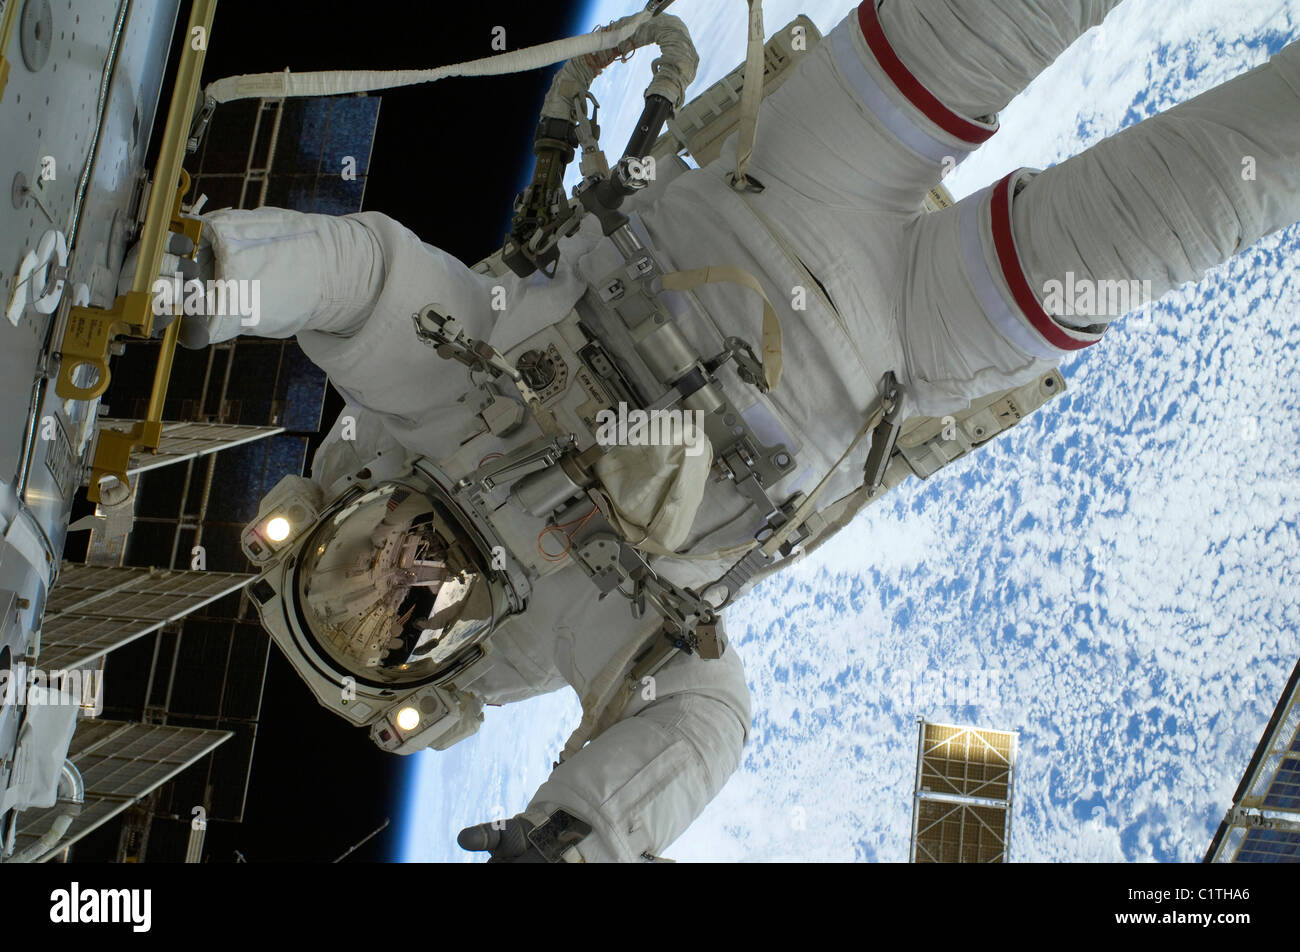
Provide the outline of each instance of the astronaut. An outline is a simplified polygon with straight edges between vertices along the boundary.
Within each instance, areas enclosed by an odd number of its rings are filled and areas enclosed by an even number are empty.
[[[998,131],[997,112],[1120,0],[866,0],[837,25],[762,105],[744,180],[735,181],[736,141],[718,159],[630,206],[623,247],[615,247],[593,215],[562,241],[555,275],[479,274],[378,212],[334,217],[276,209],[222,210],[204,215],[217,277],[260,281],[261,319],[251,329],[232,316],[208,316],[199,336],[218,342],[242,332],[297,340],[348,401],[299,492],[320,519],[297,548],[299,620],[326,661],[396,690],[412,664],[422,677],[477,639],[484,649],[464,658],[428,707],[468,712],[436,747],[472,732],[477,709],[569,687],[583,700],[584,724],[522,814],[461,832],[459,844],[503,860],[633,861],[662,855],[739,767],[750,720],[747,686],[736,649],[697,637],[642,679],[627,679],[665,628],[665,615],[749,558],[778,567],[798,540],[849,521],[821,511],[863,489],[863,473],[881,464],[882,426],[959,413],[981,398],[1040,380],[1067,353],[1097,345],[1124,306],[1084,305],[1073,289],[1138,284],[1156,298],[1300,219],[1300,44],[1289,45],[1264,65],[1126,130],[1047,171],[1021,169],[951,207],[926,215],[921,204],[945,174]],[[546,437],[546,414],[530,401],[556,380],[546,347],[531,347],[533,373],[515,393],[507,354],[516,354],[555,327],[594,293],[611,307],[643,248],[658,275],[695,275],[696,281],[662,281],[661,299],[755,441],[784,449],[774,471],[705,479],[686,457],[642,452],[565,510],[562,492],[540,505],[543,557],[515,573],[528,598],[492,590],[490,528],[470,531],[483,553],[475,557],[449,500],[464,478],[488,487],[481,445],[518,448],[502,435],[527,414]],[[594,585],[591,552],[574,526],[595,516],[616,528],[645,563],[618,569],[619,591]],[[416,457],[440,491],[423,497],[409,482],[384,483],[377,469]],[[344,628],[388,605],[371,641],[349,643]],[[730,604],[761,572],[735,573],[717,604]],[[432,318],[437,354],[417,343],[412,317]],[[713,282],[702,267],[757,279]],[[624,596],[644,582],[639,618]],[[707,476],[727,461],[715,439]],[[761,494],[738,491],[754,474]],[[374,580],[402,578],[390,592]]]

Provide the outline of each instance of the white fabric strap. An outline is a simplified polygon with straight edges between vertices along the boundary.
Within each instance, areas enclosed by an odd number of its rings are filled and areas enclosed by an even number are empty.
[[[765,383],[769,390],[776,388],[780,381],[783,358],[782,329],[776,312],[758,280],[747,271],[738,267],[726,266],[715,266],[668,273],[662,276],[662,287],[667,290],[684,291],[715,283],[733,283],[749,288],[761,297],[764,310],[762,326],[761,357]]]
[[[863,425],[843,453],[831,466],[787,522],[782,524],[763,544],[762,552],[770,560],[794,531],[806,521],[816,510],[816,504],[834,474],[866,436],[871,433],[884,417],[886,412],[884,395],[882,394],[877,400]]]
[[[753,149],[759,112],[763,97],[764,49],[765,39],[762,12],[762,0],[748,0],[749,8],[745,70],[741,96],[735,172],[733,187],[742,188],[746,185],[746,171]]]
[[[347,70],[293,73],[289,71],[239,75],[215,81],[206,88],[205,94],[220,103],[252,98],[276,98],[349,94],[425,83],[456,76],[494,76],[528,71],[616,47],[630,37],[652,14],[644,9],[616,29],[580,35],[462,63],[424,70]]]

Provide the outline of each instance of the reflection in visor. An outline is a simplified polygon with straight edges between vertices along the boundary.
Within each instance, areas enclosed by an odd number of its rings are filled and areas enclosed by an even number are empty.
[[[307,543],[298,577],[304,614],[314,637],[336,666],[361,677],[399,684],[424,679],[448,663],[459,650],[487,631],[492,621],[492,602],[488,584],[469,545],[443,510],[424,495],[400,485],[388,485],[369,492],[330,519],[326,519]]]

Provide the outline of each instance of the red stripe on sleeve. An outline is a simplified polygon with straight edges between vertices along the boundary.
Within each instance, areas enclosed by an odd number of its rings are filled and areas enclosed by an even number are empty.
[[[858,9],[859,24],[868,46],[890,79],[904,96],[927,117],[946,132],[973,146],[987,141],[996,130],[973,123],[944,106],[905,66],[894,51],[883,31],[875,6],[875,0],[863,0]]]
[[[1017,305],[1035,330],[1052,345],[1064,350],[1078,350],[1097,342],[1071,336],[1043,309],[1031,287],[1020,263],[1012,235],[1010,208],[1010,185],[1014,172],[1008,175],[995,186],[991,197],[992,230],[995,248],[1003,275]]]

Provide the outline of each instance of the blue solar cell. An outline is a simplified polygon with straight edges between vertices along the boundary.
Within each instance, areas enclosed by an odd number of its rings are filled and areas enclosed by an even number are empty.
[[[303,473],[307,462],[306,457],[307,442],[305,438],[280,435],[264,440],[268,445],[266,467],[260,492],[261,496],[267,492],[286,475],[297,475]]]
[[[1265,795],[1264,802],[1267,807],[1283,809],[1300,809],[1300,759],[1288,758],[1282,761]]]
[[[214,486],[209,498],[207,517],[210,522],[227,522],[242,526],[256,517],[259,500],[286,474],[301,474],[306,460],[306,438],[278,435],[228,449],[219,454],[214,475]]]
[[[1236,862],[1252,862],[1283,863],[1300,862],[1300,833],[1283,831],[1253,829],[1247,832],[1236,858]]]
[[[329,99],[294,100],[295,105],[294,112],[285,111],[285,120],[293,120],[289,137],[282,138],[280,142],[291,143],[289,148],[278,147],[276,151],[276,168],[284,172],[316,174],[320,172],[321,146],[328,128],[331,109]],[[281,165],[281,160],[285,160],[286,165]]]
[[[277,173],[316,175],[320,170],[320,148],[329,120],[330,107],[328,100],[312,99],[291,99],[285,103],[281,123],[274,168]]]
[[[315,195],[309,206],[301,210],[334,215],[354,213],[361,209],[366,179],[345,180],[336,175],[322,175],[316,181]]]
[[[1300,752],[1300,732],[1297,732],[1296,736],[1293,740],[1290,746],[1289,750]]]
[[[328,126],[322,139],[320,171],[322,175],[338,174],[342,170],[344,156],[351,156],[355,161],[355,173],[359,176],[366,175],[377,122],[380,99],[376,97],[338,97],[327,100],[331,108]]]
[[[280,387],[277,397],[282,408],[280,423],[288,429],[303,432],[313,432],[320,428],[326,385],[326,374],[312,363],[294,342],[289,342],[284,347],[279,379]]]
[[[244,194],[244,175],[248,159],[248,142],[258,112],[243,102],[219,109],[217,115],[229,130],[221,142],[226,150],[207,148],[200,160],[201,166],[194,174],[197,190],[209,195],[208,208],[264,205],[339,216],[360,211],[374,142],[381,99],[376,97],[339,96],[287,100],[283,105],[273,161],[264,194],[256,183]],[[269,140],[271,113],[263,113],[258,140]],[[243,143],[229,148],[231,142]]]

